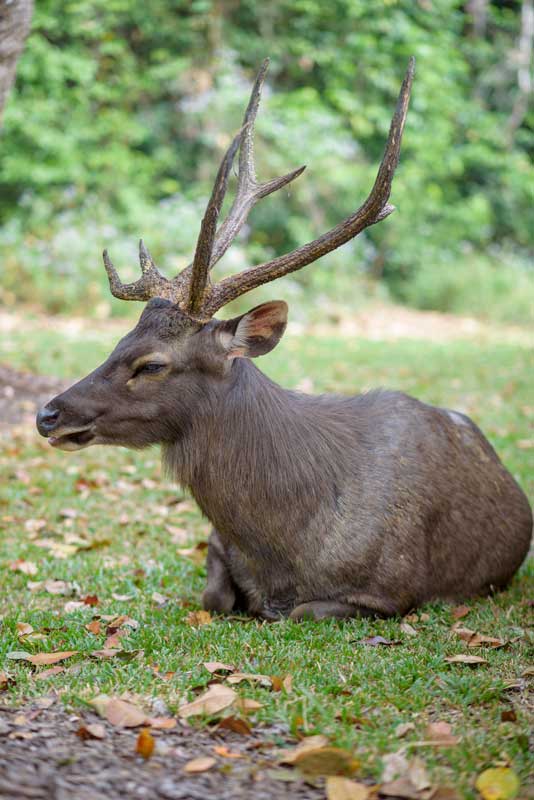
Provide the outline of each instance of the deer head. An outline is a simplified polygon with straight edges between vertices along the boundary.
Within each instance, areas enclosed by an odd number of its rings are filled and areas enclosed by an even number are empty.
[[[222,159],[201,226],[192,263],[171,281],[160,273],[142,240],[139,246],[141,277],[133,284],[122,284],[106,250],[103,256],[112,294],[119,299],[149,301],[137,325],[118,345],[103,365],[45,406],[37,415],[37,430],[54,446],[68,451],[100,443],[139,447],[176,440],[190,423],[191,415],[207,412],[217,396],[231,382],[234,359],[254,357],[269,352],[282,336],[287,320],[287,305],[282,302],[265,303],[240,317],[225,321],[213,320],[214,314],[229,302],[255,288],[304,267],[357,236],[362,230],[386,218],[395,208],[388,203],[399,154],[414,72],[414,60],[410,58],[376,180],[366,200],[353,214],[316,239],[290,252],[212,284],[209,273],[227,250],[245,222],[251,209],[260,199],[289,184],[303,172],[304,166],[261,184],[256,178],[253,150],[254,124],[269,60],[264,61],[255,82],[241,128]],[[230,172],[238,152],[237,193],[226,218],[218,224]]]

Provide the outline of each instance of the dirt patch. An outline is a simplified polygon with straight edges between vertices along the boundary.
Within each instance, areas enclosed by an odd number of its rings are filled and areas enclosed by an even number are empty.
[[[144,798],[148,800],[255,800],[294,798],[302,800],[322,800],[324,793],[321,780],[315,785],[306,782],[298,774],[277,766],[277,748],[273,741],[287,738],[287,731],[271,728],[245,737],[228,731],[212,734],[194,729],[182,721],[171,731],[155,731],[156,745],[153,756],[146,761],[134,751],[139,731],[115,728],[90,712],[69,713],[56,702],[48,709],[41,706],[50,701],[50,697],[20,709],[0,708],[0,799],[5,800],[29,799],[44,800],[121,800],[125,798]],[[191,760],[202,756],[214,757],[215,763],[209,771],[194,775],[184,773],[183,768]],[[106,731],[103,739],[82,740],[77,734],[81,724],[102,723]],[[235,756],[231,759],[217,754],[213,748],[223,745]]]
[[[21,372],[0,363],[0,427],[26,422],[32,423],[38,409],[53,397],[64,389],[66,384],[58,379],[35,375],[25,372]]]

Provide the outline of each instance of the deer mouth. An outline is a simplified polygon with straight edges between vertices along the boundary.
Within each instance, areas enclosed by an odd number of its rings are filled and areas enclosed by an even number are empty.
[[[67,451],[74,451],[89,446],[95,438],[94,426],[90,426],[85,428],[74,430],[58,435],[50,436],[48,439],[50,446]]]

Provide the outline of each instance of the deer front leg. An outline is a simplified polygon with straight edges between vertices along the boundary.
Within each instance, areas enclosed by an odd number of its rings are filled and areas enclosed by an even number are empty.
[[[205,610],[221,613],[229,613],[235,608],[237,594],[237,588],[230,573],[225,556],[224,546],[217,531],[213,528],[208,541],[208,548],[206,564],[207,568],[207,584],[202,596],[202,606]]]

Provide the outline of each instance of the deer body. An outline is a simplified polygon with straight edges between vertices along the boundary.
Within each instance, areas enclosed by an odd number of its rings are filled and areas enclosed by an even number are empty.
[[[113,295],[126,300],[150,300],[135,327],[118,345],[102,366],[42,408],[36,426],[54,447],[72,451],[97,443],[139,448],[160,443],[167,468],[182,485],[189,488],[214,527],[208,550],[208,584],[203,596],[204,607],[224,612],[238,607],[268,619],[287,614],[294,618],[402,613],[431,599],[458,599],[505,586],[526,556],[533,530],[529,502],[477,427],[464,415],[427,405],[398,392],[379,391],[355,397],[309,396],[283,390],[260,372],[249,359],[268,353],[284,334],[288,308],[282,301],[266,303],[237,318],[224,321],[213,319],[215,312],[231,300],[264,283],[304,267],[389,215],[395,209],[388,202],[406,117],[414,67],[410,59],[375,184],[361,208],[325,234],[291,252],[212,284],[209,272],[241,229],[254,203],[300,176],[303,167],[265,183],[257,183],[253,157],[253,127],[267,65],[265,61],[255,82],[242,127],[223,158],[202,224],[193,263],[171,281],[162,276],[140,241],[141,278],[135,283],[123,285],[105,250],[104,261]],[[237,150],[239,155],[236,197],[224,222],[216,226]]]
[[[334,601],[355,613],[401,614],[433,598],[455,599],[505,586],[523,560],[531,538],[532,518],[528,501],[477,427],[464,415],[432,407],[398,392],[379,391],[355,397],[310,396],[282,390],[248,361],[236,360],[228,387],[205,416],[199,416],[184,440],[164,447],[164,461],[173,475],[190,489],[203,512],[214,525],[208,563],[208,586],[203,596],[206,608],[230,612],[235,605],[265,617],[288,614],[305,602]]]

